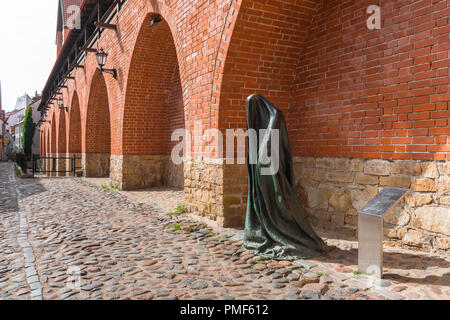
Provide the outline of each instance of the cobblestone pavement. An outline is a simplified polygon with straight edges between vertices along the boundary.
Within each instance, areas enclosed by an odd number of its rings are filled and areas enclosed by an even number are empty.
[[[64,178],[15,179],[11,164],[0,162],[0,299],[325,299],[450,299],[450,260],[449,256],[388,247],[385,256],[385,278],[375,283],[369,278],[356,273],[356,242],[340,240],[326,234],[321,234],[330,245],[337,246],[330,253],[308,261],[282,262],[264,260],[254,256],[242,248],[242,230],[212,228],[185,214],[167,214],[182,201],[182,191],[161,188],[143,192],[121,192],[103,189],[88,179]]]

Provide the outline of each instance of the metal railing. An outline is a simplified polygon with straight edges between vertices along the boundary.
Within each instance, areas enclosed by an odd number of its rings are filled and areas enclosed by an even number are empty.
[[[31,168],[33,175],[37,173],[71,173],[75,176],[78,171],[82,170],[81,161],[82,158],[75,155],[71,157],[51,156],[48,157],[34,156],[33,155]],[[71,160],[69,166],[63,165],[64,169],[62,171],[57,164],[59,160],[60,161],[66,161]],[[49,162],[50,167],[46,166],[46,161],[50,161]]]

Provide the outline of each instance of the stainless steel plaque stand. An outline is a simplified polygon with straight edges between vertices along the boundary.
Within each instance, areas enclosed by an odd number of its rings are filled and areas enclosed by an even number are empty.
[[[382,191],[369,202],[358,214],[358,260],[359,270],[364,273],[382,277],[383,267],[383,216],[388,212],[403,199],[409,190],[400,188],[385,187]]]

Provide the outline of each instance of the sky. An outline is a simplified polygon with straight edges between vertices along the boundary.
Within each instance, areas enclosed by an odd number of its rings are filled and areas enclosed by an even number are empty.
[[[14,109],[17,97],[22,96],[26,91],[32,98],[36,90],[41,93],[56,59],[56,27],[58,0],[18,0],[10,1],[0,0],[0,78],[2,94],[2,103],[3,109],[8,111]]]

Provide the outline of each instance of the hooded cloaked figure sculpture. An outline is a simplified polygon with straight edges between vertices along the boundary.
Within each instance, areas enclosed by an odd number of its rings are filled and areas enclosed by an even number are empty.
[[[286,125],[282,112],[275,107],[261,95],[252,95],[247,100],[246,105],[249,152],[247,158],[249,177],[249,188],[245,229],[244,246],[254,254],[273,259],[292,260],[308,258],[318,255],[326,250],[327,246],[321,238],[317,236],[308,219],[308,214],[299,201],[296,193],[292,159]],[[267,152],[278,144],[280,152]],[[250,138],[250,131],[256,132],[254,140]],[[277,135],[273,133],[278,133],[279,141],[273,141]]]

